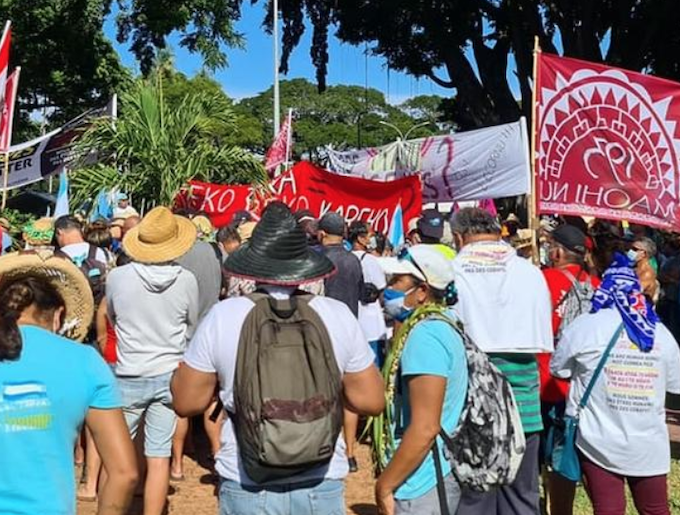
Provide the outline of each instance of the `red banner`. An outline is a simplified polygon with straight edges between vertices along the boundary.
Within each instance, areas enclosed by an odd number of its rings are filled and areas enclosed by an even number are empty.
[[[190,189],[178,197],[176,205],[206,212],[217,228],[229,224],[235,212],[247,209],[259,214],[266,204],[274,200],[284,201],[294,211],[308,209],[319,218],[328,211],[340,212],[347,221],[362,220],[369,222],[375,230],[387,234],[394,211],[401,200],[405,228],[409,220],[418,216],[422,208],[422,195],[420,179],[415,176],[388,182],[382,182],[342,176],[328,172],[308,162],[301,162],[272,182],[264,191],[248,186],[226,186],[192,181]]]
[[[587,215],[605,219],[620,220],[666,229],[680,229],[680,211],[678,207],[680,168],[680,84],[634,72],[551,55],[539,54],[538,91],[537,174],[538,212],[571,215]]]

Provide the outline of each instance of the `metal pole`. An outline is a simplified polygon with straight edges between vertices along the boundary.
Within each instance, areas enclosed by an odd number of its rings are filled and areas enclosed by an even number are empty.
[[[278,136],[280,129],[280,102],[279,79],[279,25],[278,0],[273,0],[273,21],[274,59],[274,115],[273,119],[274,123],[274,138]]]
[[[538,72],[539,74],[538,61],[541,50],[539,42],[539,37],[535,36],[534,41],[533,60],[533,70],[532,107],[530,160],[531,180],[531,192],[528,199],[529,201],[528,207],[529,225],[532,235],[532,260],[535,265],[540,265],[540,258],[537,238],[539,226],[540,226],[537,211],[538,195],[536,181],[536,151],[538,116],[537,100],[538,96]]]

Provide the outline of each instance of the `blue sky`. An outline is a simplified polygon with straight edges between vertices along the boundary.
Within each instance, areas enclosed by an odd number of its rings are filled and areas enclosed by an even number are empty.
[[[439,87],[427,78],[420,79],[387,69],[383,59],[369,56],[367,61],[363,49],[340,43],[333,35],[330,39],[328,84],[364,84],[382,91],[390,103],[397,104],[413,96],[435,94],[442,96],[452,96],[452,91]],[[215,76],[230,97],[238,99],[254,95],[269,88],[273,82],[272,49],[272,39],[261,26],[264,15],[264,4],[250,5],[250,2],[244,2],[242,18],[237,25],[237,30],[246,36],[245,49],[226,49],[230,66],[216,72]],[[307,30],[300,44],[291,57],[289,74],[282,79],[304,77],[315,83],[315,71],[309,56],[311,41],[311,30]],[[176,67],[191,76],[201,68],[200,56],[191,54],[179,47],[178,38],[174,35],[169,42],[175,56]],[[120,45],[115,41],[115,26],[110,19],[106,25],[106,32],[113,42],[126,66],[137,69],[135,59],[127,49],[128,44]],[[509,67],[508,74],[512,76],[514,69],[514,60]]]

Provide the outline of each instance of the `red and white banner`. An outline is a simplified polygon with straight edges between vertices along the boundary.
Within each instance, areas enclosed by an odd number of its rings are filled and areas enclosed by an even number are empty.
[[[267,152],[265,158],[265,168],[271,178],[273,177],[278,167],[287,163],[289,158],[292,141],[292,111],[289,111],[289,114],[274,141],[272,145]]]
[[[294,211],[309,209],[317,218],[329,211],[340,212],[350,224],[353,220],[363,220],[369,222],[375,230],[387,234],[395,210],[401,201],[405,228],[412,218],[418,217],[422,209],[422,191],[419,177],[413,176],[385,183],[333,174],[308,162],[301,162],[275,180],[264,190],[249,186],[228,186],[191,181],[189,189],[178,196],[176,203],[178,207],[184,207],[206,212],[217,228],[229,224],[238,210],[249,210],[259,214],[268,203],[275,200],[283,201]]]
[[[342,152],[327,148],[328,164],[331,171],[341,174],[386,181],[419,173],[423,181],[423,198],[425,202],[470,201],[514,196],[529,193],[530,189],[529,144],[525,120],[521,119],[516,122],[459,133],[398,142],[381,147]]]
[[[4,98],[2,100],[0,119],[0,152],[7,152],[11,145],[14,111],[19,79],[21,68],[17,68],[8,79],[6,82]]]
[[[553,55],[539,54],[538,81],[537,183],[539,212],[569,215],[587,215],[605,219],[623,220],[664,229],[680,229],[680,212],[678,208],[680,167],[680,84],[638,73]]]

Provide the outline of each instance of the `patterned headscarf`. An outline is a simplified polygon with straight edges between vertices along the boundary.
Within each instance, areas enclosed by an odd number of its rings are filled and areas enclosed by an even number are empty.
[[[632,342],[643,352],[648,352],[652,350],[654,342],[655,329],[658,319],[652,305],[643,294],[641,285],[637,274],[631,267],[629,259],[618,251],[614,256],[614,261],[604,273],[601,285],[594,295],[591,312],[596,313],[601,309],[613,306],[618,310],[623,320],[626,331]]]

